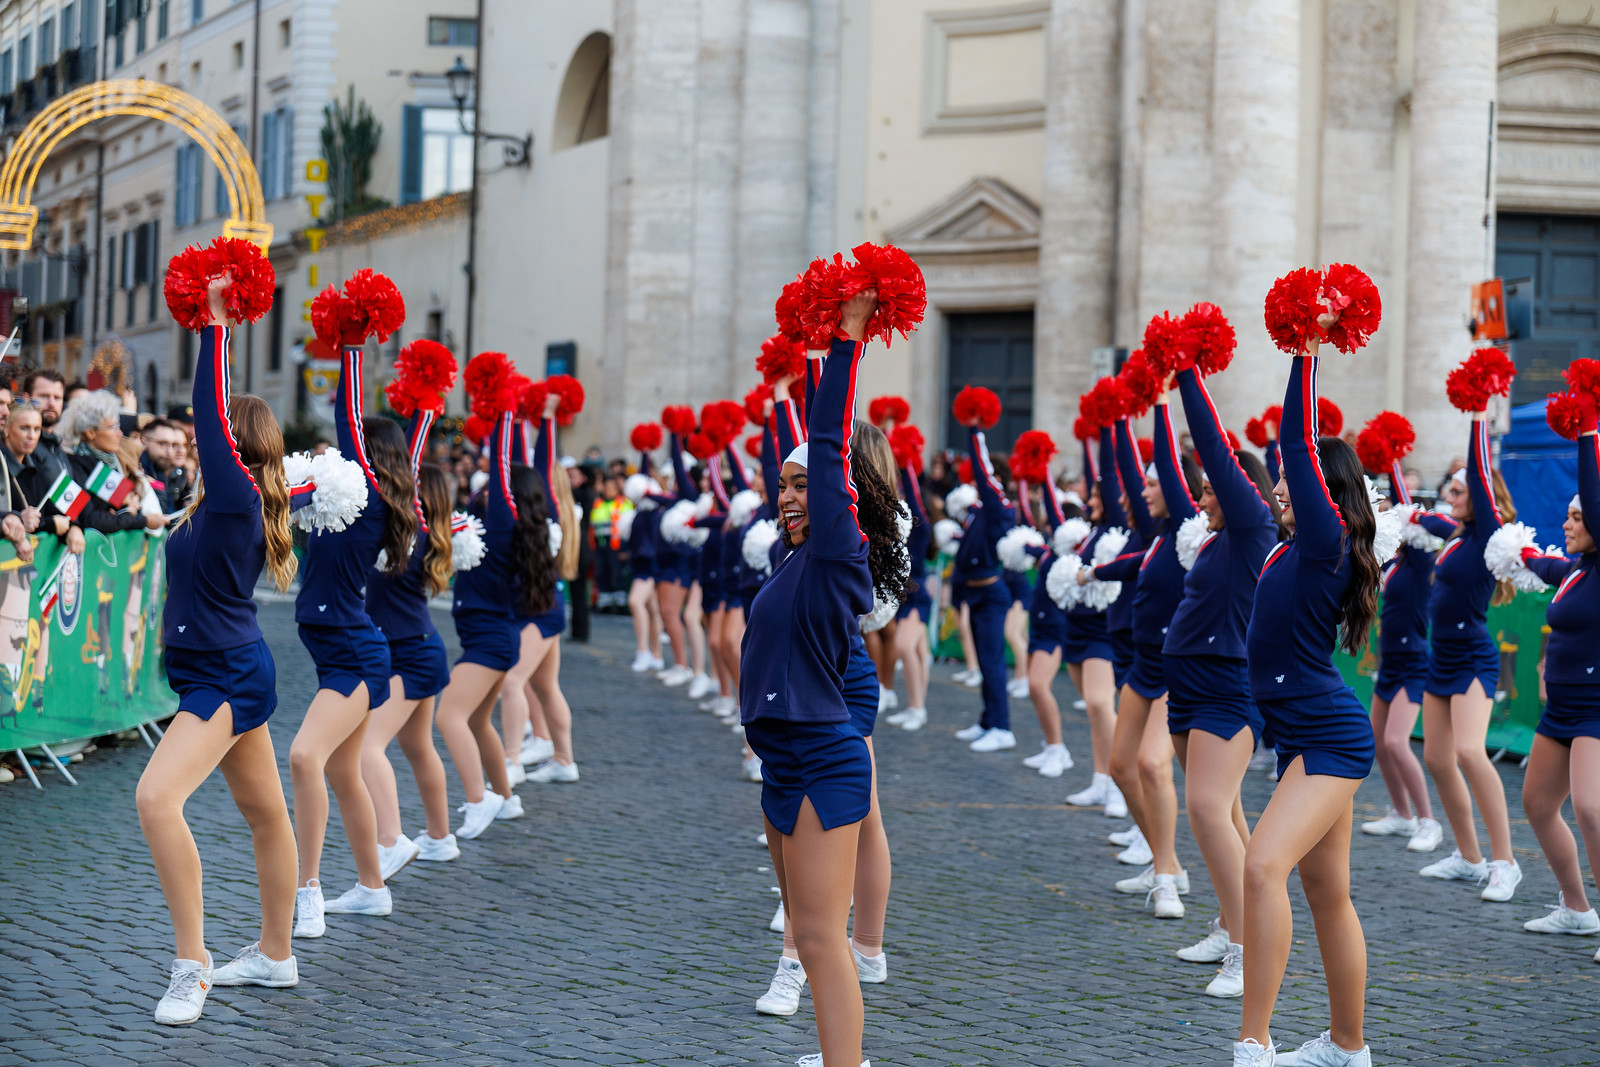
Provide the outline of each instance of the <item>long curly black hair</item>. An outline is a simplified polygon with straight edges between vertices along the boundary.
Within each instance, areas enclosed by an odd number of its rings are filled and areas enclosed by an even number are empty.
[[[1317,449],[1326,484],[1343,521],[1351,568],[1350,581],[1341,598],[1342,618],[1339,644],[1350,655],[1358,657],[1368,640],[1372,624],[1379,610],[1377,593],[1382,572],[1373,548],[1376,517],[1368,497],[1364,473],[1354,448],[1340,438],[1324,436],[1318,439]]]
[[[511,553],[517,567],[515,575],[519,606],[522,613],[529,616],[541,614],[554,606],[557,594],[556,561],[550,550],[548,523],[548,502],[542,478],[534,468],[514,464],[511,469],[511,485],[518,516],[512,534]]]
[[[902,603],[912,594],[909,586],[910,556],[906,543],[900,538],[899,525],[902,513],[892,449],[881,429],[869,422],[856,420],[850,441],[852,481],[856,484],[858,521],[869,540],[868,564],[872,575],[875,591],[882,600],[894,599]]]
[[[361,427],[368,459],[375,475],[383,502],[387,505],[387,517],[380,547],[386,554],[387,565],[384,573],[392,577],[401,575],[408,566],[414,542],[420,526],[415,503],[415,481],[411,459],[404,432],[392,419],[380,416],[363,417]]]

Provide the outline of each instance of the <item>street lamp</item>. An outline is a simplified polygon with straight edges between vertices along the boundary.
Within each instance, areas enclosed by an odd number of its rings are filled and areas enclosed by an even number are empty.
[[[451,95],[458,109],[458,118],[462,131],[485,141],[501,142],[504,166],[531,168],[531,151],[534,136],[530,133],[521,138],[509,135],[492,133],[468,129],[465,122],[465,106],[472,92],[476,74],[464,64],[462,57],[458,55],[453,66],[445,73]]]

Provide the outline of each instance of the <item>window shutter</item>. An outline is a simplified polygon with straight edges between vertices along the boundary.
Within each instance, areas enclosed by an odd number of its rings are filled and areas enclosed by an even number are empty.
[[[289,197],[292,193],[294,171],[293,160],[293,109],[288,107],[281,109],[280,129],[281,141],[281,161],[282,175],[280,191],[282,196]]]
[[[413,203],[421,200],[423,149],[423,135],[422,128],[423,108],[415,105],[403,105],[401,191],[400,200],[402,204]]]

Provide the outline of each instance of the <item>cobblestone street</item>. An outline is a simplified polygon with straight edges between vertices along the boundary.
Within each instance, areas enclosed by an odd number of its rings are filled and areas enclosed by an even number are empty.
[[[296,942],[302,983],[295,990],[215,989],[198,1024],[171,1030],[151,1022],[171,958],[170,926],[134,811],[133,790],[147,753],[139,744],[103,749],[75,767],[77,789],[49,774],[40,793],[21,780],[0,791],[5,864],[0,869],[0,1063],[521,1064],[783,1065],[817,1048],[809,995],[791,1020],[755,1014],[781,945],[768,930],[775,885],[759,833],[758,787],[737,778],[738,741],[680,695],[627,670],[632,636],[625,619],[597,617],[593,645],[565,644],[563,680],[574,710],[579,784],[520,786],[529,817],[497,825],[449,865],[413,864],[392,881],[396,914],[384,920],[330,915],[325,939]],[[1109,884],[1133,871],[1116,863],[1104,834],[1122,825],[1060,803],[1088,779],[1089,741],[1082,714],[1070,712],[1066,738],[1079,766],[1053,782],[1021,766],[1039,743],[1029,703],[1015,705],[1019,749],[979,757],[949,736],[974,718],[980,699],[937,667],[930,726],[919,734],[880,729],[881,796],[896,869],[886,938],[891,980],[866,989],[866,1050],[875,1065],[1223,1064],[1240,1006],[1200,995],[1213,969],[1177,962],[1170,952],[1201,937],[1215,901],[1183,821],[1178,850],[1194,875],[1187,919],[1159,923]],[[1556,899],[1556,886],[1523,820],[1512,827],[1527,877],[1513,904],[1483,904],[1470,886],[1421,880],[1402,840],[1355,835],[1352,882],[1371,952],[1367,1032],[1376,1064],[1599,1062],[1594,1011],[1600,992],[1597,939],[1530,936],[1520,926]],[[249,838],[218,774],[188,806],[206,870],[208,943],[220,962],[256,935],[257,911]],[[1294,888],[1297,939],[1273,1035],[1291,1049],[1327,1025],[1320,964],[1298,886]],[[287,784],[288,745],[314,689],[314,673],[294,634],[289,604],[268,604],[261,617],[278,659],[281,707],[271,726]],[[331,828],[323,871],[332,896],[355,881],[341,829]],[[1357,796],[1358,817],[1382,814],[1385,796],[1376,771]],[[1244,799],[1253,819],[1270,796],[1271,783],[1252,771]],[[407,831],[419,825],[420,813],[403,760],[399,772]],[[1521,771],[1502,763],[1514,818],[1520,815]],[[1057,690],[1070,710],[1070,685],[1062,674]]]

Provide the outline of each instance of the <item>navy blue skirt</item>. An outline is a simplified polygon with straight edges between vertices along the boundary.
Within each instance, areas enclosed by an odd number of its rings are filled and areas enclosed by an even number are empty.
[[[1164,657],[1165,677],[1168,687],[1168,732],[1175,734],[1197,729],[1229,741],[1247,726],[1251,732],[1254,745],[1259,745],[1264,725],[1262,715],[1250,695],[1246,660],[1212,656],[1174,655]]]
[[[1546,682],[1548,703],[1535,732],[1569,746],[1576,737],[1600,738],[1600,691],[1593,685]]]
[[[366,686],[369,708],[387,701],[392,673],[387,638],[369,621],[366,626],[340,627],[300,624],[299,635],[316,665],[319,689],[328,689],[348,698],[362,683]]]
[[[917,613],[921,622],[927,624],[932,620],[933,608],[930,595],[927,591],[925,579],[913,578],[910,583],[913,591],[899,606],[896,616],[897,620],[905,620],[914,609]]]
[[[1133,661],[1125,680],[1127,685],[1141,696],[1153,700],[1167,693],[1167,683],[1165,678],[1163,649],[1160,644],[1148,643],[1139,643],[1134,646]]]
[[[776,830],[787,835],[793,832],[803,802],[808,796],[824,829],[834,829],[862,821],[870,810],[872,767],[866,743],[852,723],[810,723],[760,717],[746,724],[745,740],[762,762],[762,811]]]
[[[1026,573],[1003,568],[1001,573],[1002,579],[1010,594],[1010,603],[1015,604],[1021,604],[1025,606],[1030,602],[1032,591],[1027,579]]]
[[[952,579],[950,584],[951,596],[951,607],[959,611],[961,606],[969,601],[969,586],[965,581]]]
[[[516,623],[519,632],[531,624],[537,626],[542,637],[548,638],[560,635],[566,627],[566,615],[564,603],[559,592],[556,592],[553,606],[544,612],[529,616],[517,616]]]
[[[656,557],[652,556],[645,557],[635,557],[630,560],[629,566],[633,580],[656,580],[658,575],[658,565]]]
[[[1428,657],[1422,651],[1382,652],[1377,674],[1374,680],[1373,696],[1377,699],[1390,703],[1403,688],[1410,702],[1420,706],[1428,677]],[[1493,692],[1492,686],[1488,691]]]
[[[515,665],[520,653],[520,628],[512,617],[489,612],[464,611],[453,614],[462,653],[457,662],[480,665],[495,671],[508,671]]]
[[[1046,596],[1043,603],[1036,597],[1029,618],[1029,635],[1028,652],[1030,656],[1036,652],[1051,654],[1063,649],[1068,640],[1069,624],[1066,613]]]
[[[1114,684],[1120,691],[1132,669],[1134,656],[1134,644],[1131,629],[1110,629],[1109,633],[1114,671]]]
[[[1374,737],[1368,712],[1346,686],[1330,693],[1288,700],[1258,702],[1259,709],[1277,752],[1277,769],[1280,777],[1297,756],[1302,759],[1304,773],[1364,780],[1369,775],[1374,757]]]
[[[401,677],[405,700],[419,700],[438,695],[449,682],[449,667],[446,651],[441,637],[436,631],[423,635],[389,641],[391,672]]]
[[[164,653],[164,665],[170,687],[179,695],[178,708],[208,722],[224,702],[231,706],[234,736],[240,735],[266,723],[277,707],[275,687],[275,663],[266,641],[263,637],[252,644],[226,650],[194,650],[167,646]]]
[[[1080,664],[1090,659],[1101,659],[1115,663],[1116,654],[1112,636],[1107,627],[1107,618],[1104,612],[1065,615],[1065,640],[1063,646],[1063,661],[1070,664]]]
[[[853,642],[849,663],[842,681],[842,694],[849,712],[851,722],[862,737],[870,737],[874,729],[879,706],[879,686],[876,667],[863,645],[856,646]]]
[[[1496,693],[1499,675],[1500,659],[1498,647],[1491,638],[1464,643],[1442,640],[1436,634],[1431,642],[1425,692],[1439,696],[1451,696],[1466,693],[1474,680],[1481,682],[1484,692],[1492,699]]]

